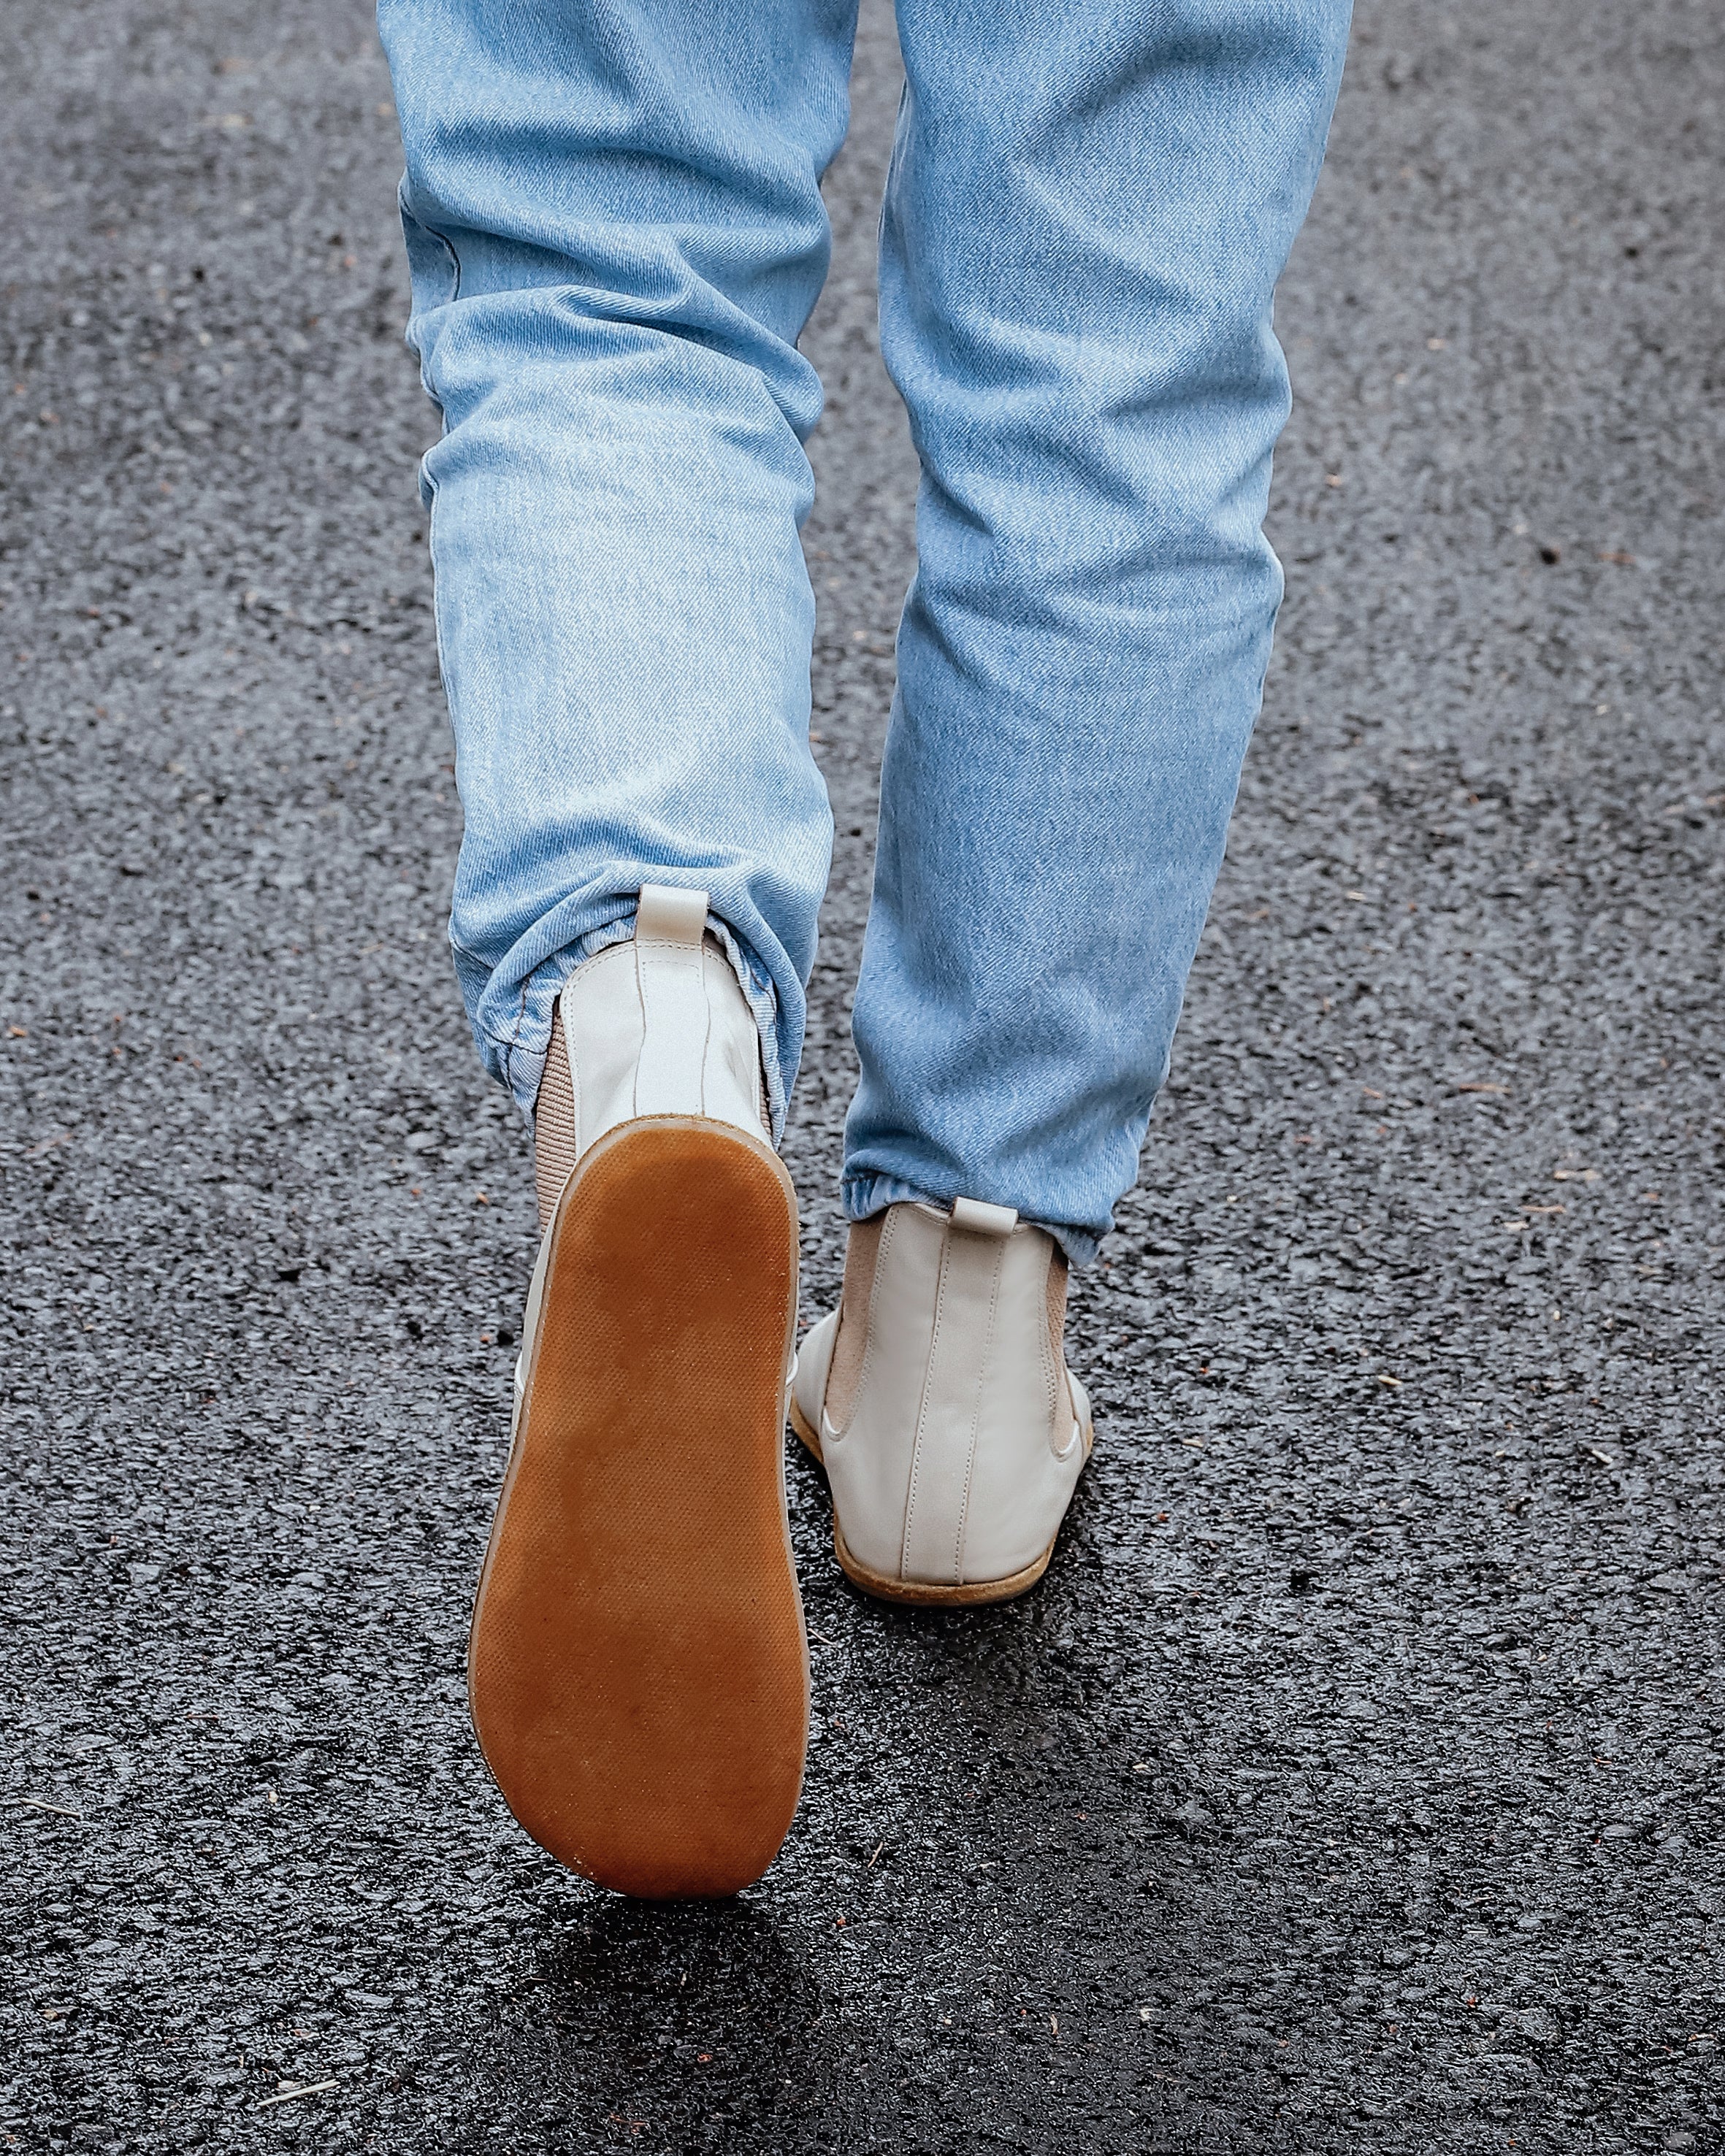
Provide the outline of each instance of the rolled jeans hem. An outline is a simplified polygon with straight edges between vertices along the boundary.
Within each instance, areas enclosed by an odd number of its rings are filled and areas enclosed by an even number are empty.
[[[940,1194],[889,1175],[877,1173],[846,1177],[842,1183],[842,1203],[846,1219],[853,1224],[867,1219],[898,1203],[921,1203],[943,1211],[950,1209],[954,1194]],[[1055,1240],[1073,1266],[1084,1266],[1094,1260],[1100,1246],[1103,1235],[1090,1229],[1046,1220],[1029,1219],[1027,1224],[1040,1228]]]

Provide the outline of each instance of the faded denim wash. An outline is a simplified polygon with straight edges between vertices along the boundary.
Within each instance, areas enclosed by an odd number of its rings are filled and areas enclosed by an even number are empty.
[[[1214,879],[1264,675],[1282,578],[1261,526],[1289,382],[1271,325],[1272,291],[1314,188],[1347,42],[1347,0],[1101,0],[1089,7],[899,0],[907,75],[881,229],[881,340],[921,458],[917,568],[900,626],[875,876],[854,1019],[862,1079],[847,1123],[843,1200],[853,1219],[899,1198],[970,1196],[1017,1208],[1087,1259],[1132,1178]],[[797,346],[829,260],[820,178],[844,138],[856,0],[381,0],[406,157],[402,203],[415,295],[409,333],[445,429],[425,460],[440,637],[466,821],[451,926],[458,971],[481,1053],[531,1111],[559,983],[579,961],[628,933],[642,880],[703,886],[760,1023],[776,1126],[797,1066],[832,823],[808,738],[814,602],[800,546],[820,384]]]

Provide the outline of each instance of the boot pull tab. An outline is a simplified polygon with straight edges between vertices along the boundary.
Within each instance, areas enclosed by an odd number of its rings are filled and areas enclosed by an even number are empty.
[[[1003,1239],[1010,1236],[1019,1222],[1017,1209],[960,1197],[953,1200],[950,1214],[952,1226],[971,1233]]]
[[[708,893],[647,883],[640,889],[636,927],[637,940],[701,948],[708,907]]]

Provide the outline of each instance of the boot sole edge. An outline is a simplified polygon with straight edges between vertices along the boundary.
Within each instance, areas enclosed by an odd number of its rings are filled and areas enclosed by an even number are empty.
[[[835,1553],[842,1569],[852,1583],[874,1599],[900,1605],[922,1607],[981,1607],[1016,1599],[1037,1584],[1048,1568],[1058,1538],[1058,1530],[1036,1558],[1014,1573],[993,1580],[947,1584],[913,1581],[880,1573],[862,1564],[847,1548],[835,1511],[833,1527]],[[818,1463],[826,1466],[819,1439],[793,1399],[790,1404],[789,1421],[794,1433]],[[1084,1450],[1087,1460],[1094,1445],[1094,1421],[1084,1432]]]

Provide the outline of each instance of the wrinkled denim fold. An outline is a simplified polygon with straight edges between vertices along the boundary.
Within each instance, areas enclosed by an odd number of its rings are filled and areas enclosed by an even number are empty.
[[[853,1018],[862,1079],[847,1125],[843,1200],[853,1219],[899,1198],[970,1196],[1015,1207],[1088,1258],[1132,1178],[1214,879],[1265,670],[1282,580],[1261,527],[1289,382],[1271,326],[1272,291],[1314,187],[1347,42],[1346,0],[1110,0],[1088,10],[899,0],[906,78],[881,229],[881,341],[921,459],[915,572],[899,629],[872,906]],[[631,931],[642,881],[703,887],[761,1029],[776,1129],[799,1059],[832,821],[808,739],[814,603],[798,536],[813,492],[804,445],[821,410],[818,379],[796,347],[829,260],[821,177],[844,138],[855,7],[832,0],[384,0],[379,11],[407,154],[401,204],[414,290],[409,334],[445,429],[422,465],[465,825],[451,922],[458,974],[484,1060],[531,1111],[559,987],[574,965]]]

